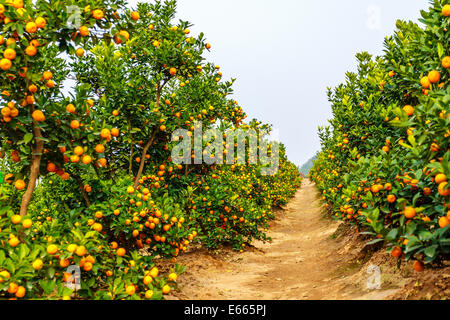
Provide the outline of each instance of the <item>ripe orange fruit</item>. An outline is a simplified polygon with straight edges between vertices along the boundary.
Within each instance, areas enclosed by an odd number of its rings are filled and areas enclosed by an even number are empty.
[[[49,88],[53,88],[55,85],[54,81],[52,80],[48,80],[45,85]]]
[[[415,209],[411,207],[406,207],[405,210],[404,214],[406,218],[411,219],[415,217],[416,213]]]
[[[446,226],[450,225],[450,219],[447,218],[449,217],[444,216],[439,219],[439,225],[441,228],[445,228]]]
[[[85,26],[81,26],[79,29],[79,31],[80,35],[84,37],[89,35],[89,28]]]
[[[413,265],[414,270],[418,272],[422,272],[424,270],[424,266],[422,262],[418,260],[416,260]]]
[[[147,290],[145,293],[146,300],[147,299],[151,299],[153,295],[153,291],[151,290]]]
[[[164,294],[168,294],[171,290],[170,286],[169,285],[165,285],[164,287],[163,285],[162,292]]]
[[[20,215],[13,215],[11,218],[11,222],[14,224],[19,224],[21,222],[22,218]]]
[[[73,129],[78,129],[80,126],[80,124],[78,120],[72,120],[70,124],[70,127]]]
[[[138,12],[134,11],[132,12],[131,13],[131,18],[135,21],[139,20],[140,16]]]
[[[106,129],[102,129],[100,133],[100,136],[104,139],[109,139],[110,137],[110,130],[105,128]]]
[[[115,116],[118,116],[119,115],[119,111],[117,110],[113,110],[112,114]]]
[[[46,22],[45,18],[41,17],[37,17],[35,21],[36,24],[38,28],[44,28],[46,26]]]
[[[45,120],[45,116],[42,111],[38,110],[36,110],[32,113],[32,117],[35,121],[40,122],[46,121]]]
[[[22,190],[24,189],[26,185],[24,181],[20,179],[16,181],[15,184],[15,188],[18,190]]]
[[[442,15],[446,17],[449,17],[450,15],[450,4],[447,4],[443,6],[442,11]]]
[[[98,144],[95,148],[95,151],[98,153],[104,153],[105,149],[105,148],[102,144]]]
[[[136,288],[135,289],[134,285],[130,285],[126,287],[126,292],[128,295],[132,295],[135,294]]]
[[[10,284],[9,282],[8,292],[12,294],[16,293],[18,289],[18,285],[16,283],[12,282]]]
[[[56,254],[57,250],[58,252],[58,247],[56,245],[52,244],[48,246],[47,249],[47,253],[52,255]]]
[[[10,238],[8,242],[11,247],[16,247],[18,246],[20,242],[18,238],[17,237],[13,237],[11,238]]]
[[[99,9],[96,9],[92,11],[92,16],[97,20],[103,19],[104,15],[103,11]]]
[[[172,67],[169,72],[172,76],[176,75],[177,71],[177,69]]]
[[[122,36],[125,40],[125,42],[128,41],[130,36],[128,32],[124,30],[121,30],[117,35],[116,34],[114,39],[117,44],[121,44],[123,42],[121,38]],[[118,36],[120,35],[121,37]]]
[[[32,220],[30,219],[25,219],[22,223],[23,228],[27,229],[31,228],[32,224]]]
[[[82,57],[84,54],[84,49],[82,48],[77,48],[75,53],[77,53],[75,54],[79,57]]]
[[[25,27],[25,30],[29,33],[34,33],[36,32],[38,27],[37,26],[35,22],[28,22]]]
[[[391,255],[396,258],[398,258],[402,255],[402,251],[400,247],[396,246],[398,247],[396,247],[392,250]]]
[[[43,261],[40,259],[36,259],[32,264],[32,266],[34,270],[38,270],[42,269],[43,265]]]
[[[209,50],[211,48],[211,44],[207,43],[205,47],[207,47],[205,48]]]
[[[89,165],[92,161],[92,157],[88,155],[84,155],[82,158],[82,163],[87,165],[88,163]]]
[[[45,71],[43,74],[43,78],[44,80],[48,80],[52,78],[53,74],[52,76],[52,72],[48,71]]]
[[[4,58],[0,60],[0,68],[5,71],[9,70],[11,68],[12,64],[12,62],[8,59]]]
[[[395,195],[391,195],[393,194],[387,196],[387,200],[389,203],[393,203],[397,200],[396,199]]]
[[[80,146],[76,146],[74,149],[74,154],[79,156],[83,155],[84,151],[83,147]]]
[[[72,104],[68,104],[66,107],[66,111],[69,113],[75,113],[76,111],[75,106]]]
[[[423,88],[425,89],[429,89],[431,85],[431,83],[428,77],[426,76],[422,78],[420,82]]]
[[[440,73],[438,71],[434,70],[430,72],[429,71],[428,78],[431,84],[438,83],[440,81],[441,77]]]
[[[29,86],[28,89],[31,93],[33,93],[37,92],[38,89],[36,85],[33,84]]]
[[[446,182],[447,180],[447,178],[445,174],[440,173],[435,176],[435,183],[437,184],[441,184],[442,182]]]
[[[118,248],[116,252],[117,256],[121,257],[125,255],[126,254],[126,250],[123,248]]]
[[[447,69],[450,68],[450,56],[447,56],[443,58],[442,62],[442,66]]]
[[[107,160],[104,158],[100,158],[98,161],[100,165],[100,166],[105,167],[107,164]]]
[[[165,125],[161,125],[160,128],[161,131],[165,131],[166,130],[166,126]]]
[[[112,128],[110,133],[111,133],[112,136],[117,137],[119,134],[119,130],[116,128]]]
[[[403,107],[403,110],[409,115],[407,116],[412,116],[414,112],[414,108],[410,105],[407,105]]]
[[[443,183],[439,184],[438,188],[438,192],[440,195],[445,197],[446,196],[450,195],[450,188],[446,190],[445,189],[448,183],[449,182],[441,182]]]
[[[76,255],[81,257],[82,256],[86,255],[87,251],[85,247],[83,246],[78,246],[75,251],[75,253]]]
[[[29,46],[25,49],[25,51],[26,55],[31,56],[35,56],[37,53],[37,48],[31,45]]]
[[[3,54],[4,58],[11,60],[14,60],[16,56],[16,52],[15,50],[11,48],[7,48],[7,50],[6,48]]]
[[[59,265],[63,268],[67,268],[69,266],[70,262],[68,259],[60,259]]]

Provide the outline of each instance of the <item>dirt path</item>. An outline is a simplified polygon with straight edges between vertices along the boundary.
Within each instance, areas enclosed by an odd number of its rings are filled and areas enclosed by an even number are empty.
[[[285,209],[278,214],[269,231],[269,236],[274,240],[270,243],[254,243],[254,247],[241,254],[226,250],[213,254],[204,250],[195,250],[180,257],[179,262],[189,268],[180,281],[180,291],[172,298],[179,299],[219,300],[250,299],[264,300],[315,299],[381,299],[395,292],[396,288],[368,291],[365,284],[369,275],[348,263],[348,253],[352,248],[335,239],[333,235],[339,226],[339,222],[333,222],[322,215],[324,211],[321,206],[320,197],[314,184],[306,181]]]

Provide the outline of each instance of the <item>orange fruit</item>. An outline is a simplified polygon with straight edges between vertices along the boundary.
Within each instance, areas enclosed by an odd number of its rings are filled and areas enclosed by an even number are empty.
[[[151,299],[153,295],[153,291],[151,290],[147,290],[145,293],[145,298],[147,299]]]
[[[211,49],[211,44],[207,43],[205,46],[207,50],[208,48],[208,50]]]
[[[25,51],[26,55],[31,56],[35,56],[37,53],[37,48],[31,45],[29,46],[25,49]]]
[[[106,129],[102,129],[100,133],[100,136],[104,139],[109,139],[110,137],[110,130],[105,128]]]
[[[103,11],[99,9],[96,9],[92,11],[92,16],[97,20],[103,19],[104,15]]]
[[[74,151],[75,155],[81,156],[82,154],[83,156],[84,151],[83,147],[79,146],[78,146],[74,148]]]
[[[80,35],[84,37],[89,35],[89,28],[85,26],[81,26],[79,29],[79,31]]]
[[[21,222],[22,218],[20,215],[13,215],[11,218],[11,222],[14,224],[19,224]]]
[[[166,130],[166,126],[165,125],[161,125],[160,128],[161,131],[165,131]]]
[[[72,104],[68,104],[66,107],[66,111],[69,113],[75,113],[76,111],[75,106]]]
[[[38,28],[44,28],[46,26],[46,22],[45,18],[41,17],[37,17],[35,21],[36,24]]]
[[[134,11],[132,12],[131,13],[131,18],[135,21],[139,20],[140,16],[138,12]]]
[[[0,60],[0,68],[5,71],[10,69],[12,65],[12,62],[8,59],[4,58]]]
[[[72,120],[70,124],[70,127],[73,129],[78,129],[80,126],[80,124],[78,120]]]
[[[125,40],[125,42],[128,41],[130,36],[128,32],[124,30],[122,30],[118,33],[119,34],[115,36],[115,41],[117,44],[121,44],[123,42],[121,38],[122,36]],[[120,35],[121,37],[118,36]]]
[[[389,203],[393,203],[397,200],[396,199],[395,195],[391,195],[393,194],[387,196],[387,200]]]
[[[450,4],[447,4],[443,6],[442,11],[442,15],[446,17],[449,17],[450,15]]]
[[[7,50],[6,48],[3,54],[4,58],[11,60],[14,60],[16,56],[16,52],[15,50],[11,48],[7,48]]]
[[[118,116],[119,115],[119,111],[117,110],[113,110],[112,114],[115,116]],[[112,134],[112,129],[111,132]]]
[[[29,86],[28,89],[29,91],[33,93],[37,92],[38,89],[36,85],[33,84]]]
[[[45,85],[49,88],[53,88],[55,85],[54,81],[52,80],[48,80]]]
[[[177,71],[177,69],[175,68],[170,68],[170,69],[169,73],[173,76],[176,75]]]
[[[403,110],[409,115],[407,116],[412,116],[414,112],[414,108],[410,105],[407,105],[403,107]]]
[[[447,56],[443,58],[442,62],[442,66],[447,69],[450,68],[450,56]]]
[[[6,278],[6,280],[10,278],[10,273],[6,270],[2,270],[4,271],[0,271],[0,283],[3,283],[5,280]]]
[[[20,242],[18,238],[16,237],[12,237],[8,242],[11,247],[17,247]]]
[[[168,294],[171,290],[170,286],[169,285],[165,285],[164,287],[163,285],[162,292],[164,294]]]
[[[53,74],[52,76],[52,72],[48,71],[45,71],[43,74],[43,78],[44,80],[48,80],[52,78]]]
[[[424,266],[422,262],[418,260],[416,260],[413,265],[414,270],[418,272],[422,272],[424,270]]]
[[[98,161],[100,165],[100,166],[105,167],[107,164],[107,160],[104,158],[100,158]]]
[[[116,252],[117,256],[121,257],[125,255],[126,254],[126,250],[123,248],[118,248]]]
[[[102,144],[98,144],[95,148],[95,151],[98,153],[104,153],[105,149],[105,148]]]
[[[15,182],[15,186],[17,190],[22,190],[24,189],[26,185],[24,181],[20,179]]]
[[[36,259],[32,264],[33,269],[36,270],[41,270],[43,266],[43,261],[40,259]]]
[[[430,72],[429,71],[428,78],[430,82],[430,83],[434,84],[439,82],[441,78],[441,76],[439,72],[435,70],[434,70]]]
[[[25,30],[29,33],[34,33],[36,32],[38,27],[37,26],[35,22],[28,22],[25,27]]]
[[[32,227],[32,220],[30,219],[25,219],[22,223],[23,228],[28,229]]]
[[[119,130],[116,128],[112,128],[110,133],[111,133],[112,136],[117,137],[119,134]]]
[[[35,121],[40,122],[46,121],[45,120],[45,116],[42,111],[38,110],[36,110],[32,113],[32,117]]]
[[[77,51],[75,52],[78,57],[82,57],[84,54],[84,50],[83,48],[79,48],[75,50]]]
[[[16,283],[12,282],[10,284],[9,282],[8,292],[12,294],[16,293],[18,289],[19,286]]]
[[[448,180],[445,174],[439,173],[441,174],[436,175],[435,178],[435,183],[438,184],[443,183],[441,182],[446,182]]]
[[[75,253],[76,255],[81,257],[82,256],[86,255],[87,251],[85,247],[86,246],[78,246],[75,251]]]
[[[405,210],[404,214],[406,218],[411,219],[415,217],[416,213],[415,209],[411,207],[406,207]]]
[[[60,259],[59,265],[63,268],[67,268],[69,266],[70,262],[68,259]]]
[[[57,250],[58,252],[58,247],[54,244],[52,244],[48,246],[47,249],[47,253],[52,255],[56,254]]]
[[[449,182],[441,182],[443,183],[439,184],[438,188],[438,192],[440,195],[446,197],[444,196],[449,196],[450,194],[450,188],[446,190],[447,189],[445,189],[448,183]]]
[[[134,285],[130,285],[126,287],[126,292],[128,295],[132,295],[135,294],[136,288],[135,289]]]
[[[50,162],[47,166],[47,171],[50,172],[56,172],[57,168],[55,164],[51,163]]]
[[[402,251],[400,247],[396,247],[392,250],[391,255],[396,258],[397,258],[401,257],[402,253]]]
[[[428,77],[426,76],[422,78],[420,82],[423,88],[425,89],[429,89],[431,85],[431,83]]]
[[[449,224],[450,226],[450,218],[449,220],[446,216],[439,218],[439,226],[442,228],[444,228],[448,226]]]
[[[88,155],[84,155],[82,158],[82,163],[86,165],[91,163],[92,161],[92,157]]]

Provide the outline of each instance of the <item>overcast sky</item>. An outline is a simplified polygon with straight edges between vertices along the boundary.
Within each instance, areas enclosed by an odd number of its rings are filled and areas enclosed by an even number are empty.
[[[256,118],[264,122],[273,124],[279,131],[280,140],[287,146],[288,156],[294,163],[301,165],[321,148],[317,133],[318,126],[327,124],[327,119],[331,118],[331,107],[327,100],[326,86],[334,86],[345,80],[345,72],[356,69],[355,53],[363,51],[376,55],[382,54],[384,37],[393,33],[397,19],[418,21],[420,10],[428,8],[429,2],[425,0],[242,0],[178,0],[178,19],[187,20],[194,24],[193,34],[204,32],[208,42],[212,44],[212,50],[205,58],[221,66],[225,79],[237,78],[234,97],[247,113],[249,119]],[[131,6],[138,1],[131,0]]]

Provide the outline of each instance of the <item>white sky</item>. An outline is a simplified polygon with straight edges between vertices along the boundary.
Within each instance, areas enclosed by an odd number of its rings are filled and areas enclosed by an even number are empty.
[[[321,148],[317,133],[318,125],[327,125],[327,119],[331,118],[331,107],[327,100],[326,86],[334,86],[345,80],[345,73],[356,69],[355,53],[363,51],[376,55],[382,54],[384,37],[393,33],[397,19],[418,21],[420,10],[428,8],[429,3],[425,0],[233,0],[179,0],[177,18],[194,23],[193,34],[204,32],[208,42],[212,44],[212,51],[206,55],[207,60],[221,66],[225,79],[236,78],[234,97],[248,114],[248,119],[256,118],[264,122],[273,124],[279,131],[280,140],[286,145],[290,160],[300,166]],[[136,4],[137,0],[130,0],[130,5]]]

